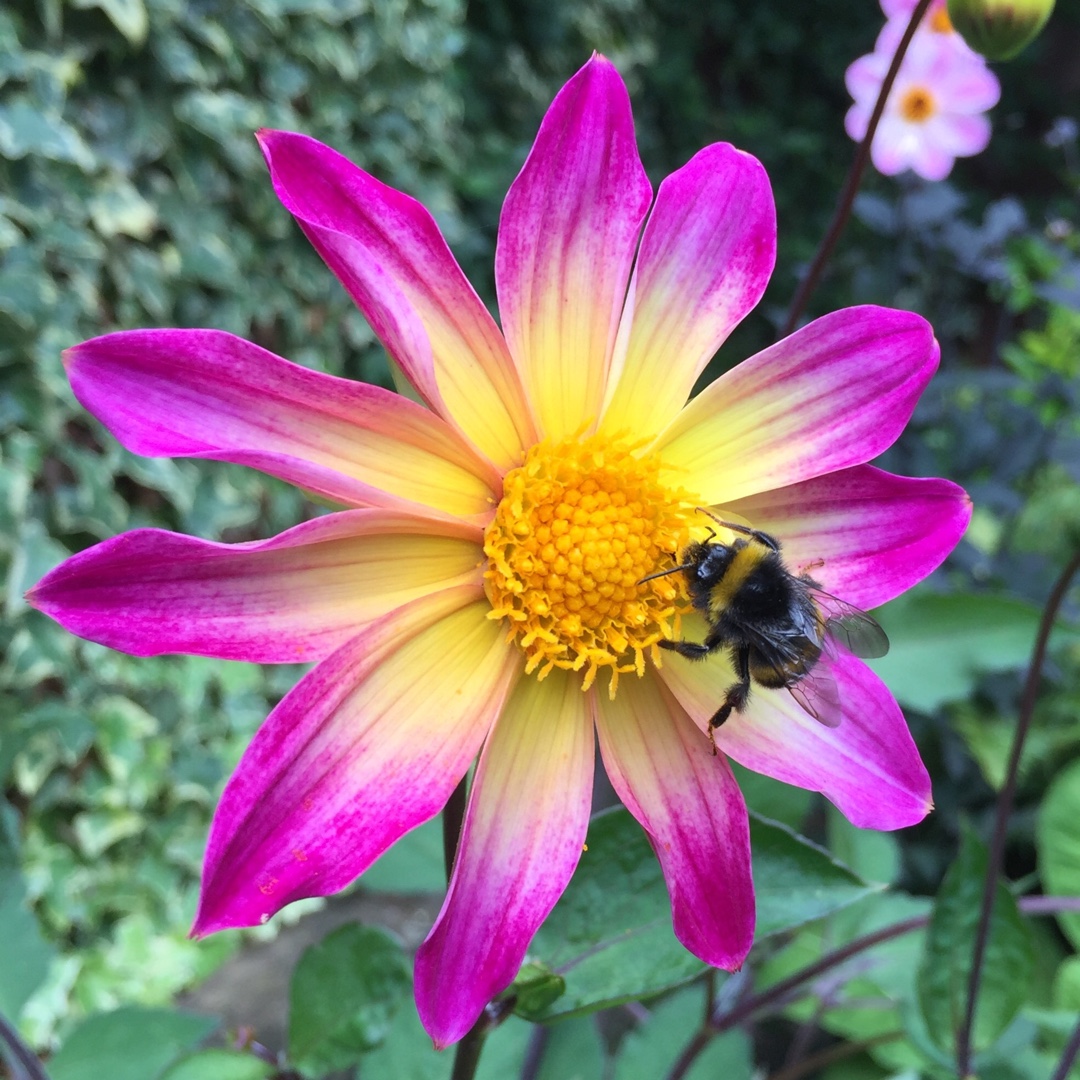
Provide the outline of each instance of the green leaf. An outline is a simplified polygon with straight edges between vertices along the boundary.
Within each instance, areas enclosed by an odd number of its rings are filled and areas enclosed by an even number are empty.
[[[361,1066],[363,1080],[450,1080],[454,1060],[454,1050],[435,1051],[429,1036],[420,1023],[415,1008],[408,1006],[398,1011],[382,1044],[372,1052],[364,1055]],[[533,1025],[512,1016],[487,1036],[481,1054],[475,1080],[503,1080],[520,1075]]]
[[[947,702],[963,699],[971,693],[981,672],[1019,668],[1029,661],[1040,617],[1039,608],[1021,601],[985,595],[916,593],[887,605],[874,614],[890,637],[890,652],[872,665],[902,704],[930,713]]]
[[[530,953],[565,980],[566,992],[545,1008],[534,1009],[519,1001],[518,1012],[527,1018],[548,1020],[656,995],[686,983],[706,968],[677,941],[672,929],[670,902],[660,867],[642,829],[621,806],[595,816],[590,824],[587,849],[569,886],[534,940]],[[751,818],[751,835],[755,887],[758,903],[758,938],[789,930],[847,905],[875,891],[824,852],[777,823]]]
[[[649,1018],[644,1024],[627,1035],[620,1046],[615,1069],[615,1080],[650,1080],[667,1075],[679,1055],[701,1025],[704,1013],[705,994],[703,986],[694,986],[676,993],[651,1009]],[[687,1080],[708,1080],[721,1076],[726,1080],[747,1080],[754,1075],[751,1041],[743,1031],[733,1030],[713,1039],[699,1056],[687,1074]]]
[[[862,829],[851,824],[838,809],[830,804],[828,808],[827,827],[828,847],[838,860],[867,881],[893,884],[900,872],[900,851],[898,842],[893,834],[870,829]]]
[[[569,886],[535,938],[529,952],[566,980],[566,992],[546,1009],[521,1012],[531,1019],[549,1019],[593,1010],[624,1001],[650,996],[683,984],[706,968],[677,941],[671,927],[670,905],[659,865],[642,829],[624,808],[618,807],[595,816],[590,823],[586,849]]]
[[[768,935],[786,932],[837,911],[880,890],[878,886],[868,885],[850,870],[833,860],[828,852],[779,824],[752,816],[750,826],[757,911],[756,939],[760,940]]]
[[[1080,832],[1077,827],[1080,816],[1080,760],[1073,763],[1056,777],[1045,795],[1038,815],[1036,840],[1039,866],[1044,889],[1047,893],[1061,895],[1080,895]],[[1062,930],[1076,948],[1080,948],[1080,913],[1060,913],[1056,918]]]
[[[437,817],[413,830],[396,843],[367,870],[359,881],[364,888],[392,892],[444,892],[446,887],[441,818]]]
[[[514,997],[516,1010],[522,1015],[537,1015],[542,1013],[558,999],[565,991],[565,980],[560,976],[552,972],[546,965],[533,961],[527,961],[521,968],[512,985],[507,991],[507,995]]]
[[[779,781],[741,766],[737,762],[729,761],[731,767],[748,806],[752,812],[769,819],[780,822],[798,831],[806,817],[814,797],[814,793]]]
[[[544,1029],[546,1033],[542,1058],[536,1080],[595,1080],[605,1075],[605,1051],[599,1028],[592,1017],[577,1017]]]
[[[180,1054],[198,1044],[218,1026],[217,1019],[163,1009],[150,1009],[131,1006],[89,1017],[74,1030],[49,1063],[50,1080],[150,1080],[177,1059]]]
[[[161,1075],[159,1080],[266,1080],[275,1073],[275,1066],[248,1053],[216,1048],[199,1052],[183,1058]]]
[[[971,830],[964,829],[957,858],[944,877],[926,936],[917,985],[919,1007],[931,1040],[944,1051],[951,1052],[966,1010],[968,982],[988,862],[987,848]],[[1026,1000],[1035,964],[1031,934],[1019,911],[1015,899],[1004,884],[999,882],[994,902],[972,1033],[972,1046],[976,1052],[988,1048],[1003,1033]]]
[[[327,936],[322,942],[307,949],[299,960],[290,985],[290,1008],[288,1032],[288,1050],[290,1061],[300,1069],[317,1075],[355,1065],[362,1053],[375,1047],[385,1038],[392,1018],[410,988],[409,968],[400,945],[381,930],[350,923]]]

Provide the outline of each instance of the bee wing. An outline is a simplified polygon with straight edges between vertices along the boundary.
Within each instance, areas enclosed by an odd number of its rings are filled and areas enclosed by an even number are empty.
[[[877,658],[886,655],[889,649],[889,641],[883,629],[870,615],[832,595],[814,587],[811,591],[815,602],[824,616],[826,634],[852,654],[861,658]]]
[[[803,710],[825,727],[834,728],[841,723],[841,706],[840,693],[826,661],[818,664],[803,678],[787,687],[788,691]]]

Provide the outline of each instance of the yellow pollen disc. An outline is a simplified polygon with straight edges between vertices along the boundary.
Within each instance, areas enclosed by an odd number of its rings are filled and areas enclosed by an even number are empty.
[[[525,671],[544,677],[555,667],[584,672],[583,690],[591,686],[600,668],[611,669],[610,694],[614,696],[619,673],[645,673],[645,651],[672,634],[672,622],[686,607],[681,573],[639,584],[641,578],[671,566],[687,540],[697,502],[682,489],[671,489],[659,483],[659,462],[654,456],[635,456],[641,445],[601,436],[533,445],[521,466],[505,475],[503,497],[485,534],[484,549],[489,561],[484,588],[493,608],[488,617],[507,621],[509,640],[515,641],[526,655]]]
[[[903,118],[909,122],[920,123],[927,121],[936,111],[935,99],[930,90],[924,87],[912,87],[902,97],[899,104],[899,110]]]
[[[929,26],[933,32],[945,34],[954,32],[954,28],[946,8],[943,6],[932,13],[929,19]]]

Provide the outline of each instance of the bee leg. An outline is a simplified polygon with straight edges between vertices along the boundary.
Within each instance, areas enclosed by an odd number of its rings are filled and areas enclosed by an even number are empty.
[[[709,736],[713,746],[713,754],[717,753],[714,730],[721,726],[730,716],[732,712],[742,711],[749,698],[751,678],[749,664],[749,646],[744,645],[737,648],[735,652],[735,663],[738,680],[727,692],[724,703],[709,721]]]
[[[713,650],[710,646],[691,642],[662,639],[656,643],[661,647],[679,654],[686,658],[693,660],[703,659]]]

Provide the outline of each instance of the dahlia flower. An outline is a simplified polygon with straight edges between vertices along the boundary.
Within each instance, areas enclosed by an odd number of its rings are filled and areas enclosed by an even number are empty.
[[[984,113],[999,101],[1000,85],[982,58],[971,50],[951,26],[943,0],[930,8],[912,39],[890,93],[871,146],[871,160],[880,173],[894,175],[909,168],[926,180],[942,180],[949,174],[956,158],[979,153],[989,144],[991,125]],[[901,0],[885,1],[886,12],[896,7],[899,17],[891,18],[879,36],[874,52],[863,56],[850,65],[844,78],[854,102],[845,117],[845,129],[851,138],[860,142],[865,136],[877,98],[914,4]]]
[[[747,811],[727,760],[825,794],[858,826],[892,830],[920,820],[931,806],[929,779],[892,695],[864,663],[843,652],[832,663],[844,713],[835,729],[814,722],[787,692],[755,689],[750,705],[716,731],[717,756],[705,731],[733,675],[723,655],[695,665],[657,648],[660,639],[694,631],[679,574],[640,583],[705,532],[699,506],[780,537],[791,570],[810,566],[824,588],[862,609],[882,604],[926,576],[956,544],[970,515],[965,493],[945,480],[900,478],[865,464],[897,438],[939,360],[932,329],[919,315],[867,305],[827,315],[726,373],[687,404],[692,386],[720,344],[760,299],[775,261],[775,211],[767,176],[756,159],[723,143],[706,147],[652,192],[636,148],[628,94],[613,65],[595,55],[557,95],[502,209],[495,262],[501,331],[466,280],[427,210],[309,137],[270,130],[258,135],[277,195],[357,303],[428,407],[379,388],[310,371],[217,330],[137,330],[96,337],[65,354],[77,398],[135,453],[240,461],[345,507],[261,542],[227,545],[140,528],[71,557],[36,586],[31,601],[78,635],[139,655],[183,652],[256,662],[315,662],[259,730],[225,789],[211,828],[195,934],[262,923],[289,901],[342,889],[406,832],[437,814],[477,758],[456,861],[441,914],[416,957],[416,1000],[425,1026],[440,1047],[461,1038],[489,1000],[513,981],[532,937],[584,856],[596,733],[609,778],[654,845],[670,890],[676,935],[707,963],[734,970],[753,944],[754,912]]]

